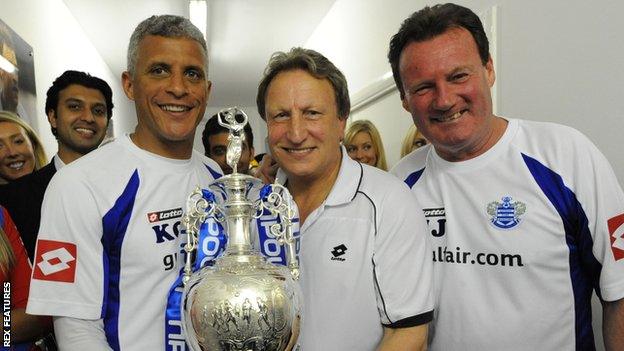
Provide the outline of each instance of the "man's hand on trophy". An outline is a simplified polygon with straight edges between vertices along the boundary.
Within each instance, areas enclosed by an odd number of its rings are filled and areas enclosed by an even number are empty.
[[[262,180],[266,184],[274,183],[277,172],[278,167],[277,163],[273,160],[271,156],[267,154],[265,154],[262,159],[260,164],[255,171],[254,176]]]

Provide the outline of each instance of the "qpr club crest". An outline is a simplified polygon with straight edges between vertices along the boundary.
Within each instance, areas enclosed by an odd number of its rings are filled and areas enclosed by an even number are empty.
[[[491,217],[490,221],[495,226],[501,229],[510,229],[518,225],[521,220],[520,216],[524,214],[526,210],[526,206],[524,203],[517,201],[512,202],[512,197],[508,196],[504,196],[501,203],[497,201],[492,202],[487,205],[487,212]]]

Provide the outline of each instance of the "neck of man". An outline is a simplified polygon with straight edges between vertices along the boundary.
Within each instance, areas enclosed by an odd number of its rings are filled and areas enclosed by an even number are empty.
[[[58,152],[57,154],[62,161],[66,165],[72,162],[85,155],[86,154],[72,149],[61,143],[58,143]]]
[[[294,200],[298,207],[301,226],[303,225],[308,216],[324,202],[328,196],[335,183],[339,173],[341,162],[341,157],[339,157],[329,170],[321,175],[306,177],[298,177],[288,176],[288,180],[287,187],[292,195]]]
[[[436,148],[438,155],[447,161],[452,162],[459,162],[468,160],[479,156],[485,153],[493,147],[501,139],[505,132],[508,124],[507,120],[497,116],[493,116],[491,126],[480,143],[469,147],[463,147],[456,150],[451,149],[449,150],[443,150]]]
[[[185,160],[191,158],[193,147],[193,140],[170,141],[168,140],[159,140],[155,143],[152,142],[148,143],[144,140],[135,132],[130,137],[133,143],[138,147],[144,150],[166,158]]]

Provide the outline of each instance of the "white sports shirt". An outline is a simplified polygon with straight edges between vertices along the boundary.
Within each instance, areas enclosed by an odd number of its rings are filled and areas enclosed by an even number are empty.
[[[219,175],[220,169],[215,162],[194,151],[189,161],[168,159],[145,151],[136,147],[127,135],[65,166],[53,178],[44,197],[41,227],[39,233],[27,312],[32,314],[62,316],[91,320],[103,319],[107,340],[113,350],[164,350],[165,311],[168,291],[178,275],[178,266],[174,262],[181,257],[180,221],[186,198],[197,185],[205,187]]]
[[[346,149],[342,148],[342,161],[337,179],[324,203],[309,215],[300,230],[301,250],[299,254],[301,267],[300,282],[304,299],[304,313],[299,343],[303,351],[314,351],[375,350],[383,335],[383,326],[394,328],[415,326],[428,323],[433,315],[433,300],[431,250],[426,233],[426,226],[421,208],[407,187],[390,174],[352,160],[347,155]],[[285,180],[281,169],[277,179]]]
[[[392,171],[409,185],[423,207],[432,238],[437,301],[431,337],[431,350],[591,350],[595,348],[591,325],[590,298],[594,287],[607,302],[624,298],[624,195],[608,162],[592,143],[577,131],[560,125],[510,119],[505,133],[493,148],[473,159],[461,162],[448,162],[440,158],[430,145],[415,151],[402,160]]]

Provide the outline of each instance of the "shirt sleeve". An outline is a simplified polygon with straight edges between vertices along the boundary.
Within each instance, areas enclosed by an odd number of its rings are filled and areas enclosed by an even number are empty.
[[[30,284],[31,266],[25,249],[18,231],[7,210],[2,208],[4,220],[3,229],[9,240],[15,257],[15,263],[10,274],[11,278],[11,308],[25,308],[28,297],[28,293]]]
[[[578,133],[573,174],[578,175],[575,179],[570,180],[574,186],[578,200],[587,219],[587,227],[591,234],[592,242],[585,244],[581,241],[580,245],[589,247],[585,251],[592,254],[585,262],[595,274],[603,301],[614,301],[624,298],[624,193],[609,163],[602,153],[585,137]]]
[[[96,351],[109,351],[111,349],[106,339],[103,322],[102,320],[85,320],[66,317],[55,317],[54,324],[55,334],[59,350],[72,351],[81,351],[85,350]]]
[[[103,246],[101,241],[103,230],[102,217],[96,197],[104,198],[104,194],[98,194],[97,190],[89,186],[84,176],[77,172],[65,172],[63,168],[51,181],[45,193],[42,209],[42,218],[37,243],[27,313],[41,315],[63,316],[93,320],[101,318],[104,298],[104,282],[106,278],[105,263],[103,259]]]
[[[375,276],[377,284],[378,306],[383,326],[392,328],[411,327],[430,322],[433,316],[433,275],[432,252],[430,248],[427,228],[423,212],[414,195],[409,190],[406,185],[397,181],[395,186],[388,186],[387,196],[379,211],[374,255],[373,259]]]

